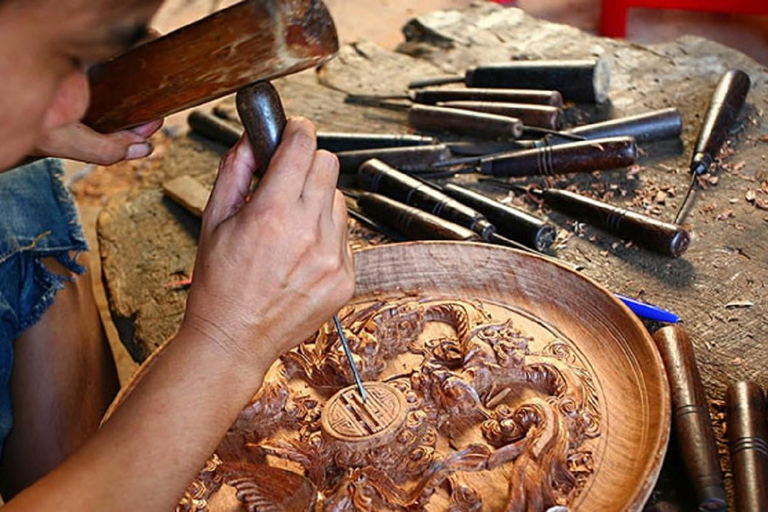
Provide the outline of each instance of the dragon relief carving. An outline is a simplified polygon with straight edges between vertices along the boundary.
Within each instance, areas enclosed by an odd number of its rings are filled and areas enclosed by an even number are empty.
[[[507,492],[502,509],[511,512],[530,512],[571,504],[594,471],[591,441],[601,434],[601,416],[596,386],[589,370],[569,344],[556,338],[534,351],[534,340],[519,330],[510,318],[496,320],[481,302],[411,297],[349,308],[342,312],[344,328],[370,398],[364,404],[353,385],[353,378],[335,330],[328,324],[278,361],[253,401],[245,408],[212,459],[184,495],[177,511],[206,510],[207,500],[225,484],[236,488],[238,497],[248,510],[287,509],[269,496],[268,488],[248,480],[268,463],[291,468],[316,490],[316,500],[302,506],[329,511],[383,511],[430,509],[430,500],[440,491],[444,508],[454,511],[484,510],[483,487],[472,473],[484,473],[483,478],[502,479]],[[444,327],[429,332],[428,325],[436,321]],[[420,363],[403,365],[403,359]]]

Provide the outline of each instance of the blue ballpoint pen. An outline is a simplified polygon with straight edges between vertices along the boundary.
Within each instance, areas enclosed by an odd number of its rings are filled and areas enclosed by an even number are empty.
[[[613,294],[618,298],[634,313],[639,317],[652,320],[669,323],[677,323],[681,320],[678,316],[657,306],[639,301],[616,293]]]

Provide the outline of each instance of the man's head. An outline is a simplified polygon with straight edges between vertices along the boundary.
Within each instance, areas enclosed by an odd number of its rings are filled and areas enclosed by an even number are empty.
[[[149,21],[163,0],[0,0],[0,110],[3,114],[0,124],[0,171],[11,166],[31,150],[43,130],[72,123],[82,118],[88,106],[89,96],[87,81],[84,69],[90,64],[104,60],[126,50],[145,34]]]

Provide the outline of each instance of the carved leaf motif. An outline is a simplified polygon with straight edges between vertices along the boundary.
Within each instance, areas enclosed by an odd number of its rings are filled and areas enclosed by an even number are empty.
[[[320,436],[313,436],[305,440],[297,439],[276,440],[273,444],[262,443],[261,447],[266,453],[299,463],[303,466],[309,479],[317,486],[324,486],[326,478],[326,467],[330,461],[322,440]]]
[[[451,494],[451,498],[448,512],[477,512],[483,509],[483,504],[482,498],[478,492],[456,475],[452,475],[449,479]]]
[[[371,511],[430,510],[431,496],[449,491],[451,511],[480,510],[484,503],[477,490],[466,484],[461,474],[485,471],[489,478],[508,477],[507,510],[529,512],[570,503],[594,471],[588,440],[600,434],[600,409],[595,381],[578,352],[558,337],[537,351],[534,339],[524,334],[509,317],[493,318],[479,301],[406,298],[345,309],[340,315],[356,361],[366,380],[374,380],[400,397],[402,415],[388,414],[394,402],[382,398],[366,405],[356,401],[350,372],[336,333],[327,326],[284,357],[273,380],[240,415],[233,431],[240,435],[229,451],[248,450],[248,457],[226,457],[227,465],[221,472],[249,510],[292,510],[280,501],[290,485],[298,486],[300,495],[310,485],[313,501],[320,492],[324,511]],[[306,476],[289,485],[283,470],[279,486],[260,463],[275,457],[302,465]],[[207,486],[192,487],[188,502],[204,511]],[[429,322],[439,322],[451,328],[427,329]],[[335,416],[329,413],[342,403]],[[349,400],[338,401],[349,392]],[[378,379],[384,370],[387,379]]]
[[[249,512],[304,512],[313,508],[317,499],[317,490],[309,480],[293,472],[265,465],[259,465],[244,463],[224,463],[219,469],[226,484],[235,487],[237,497]]]

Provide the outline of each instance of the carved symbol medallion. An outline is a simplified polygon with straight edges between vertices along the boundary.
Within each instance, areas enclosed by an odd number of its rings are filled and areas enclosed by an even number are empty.
[[[356,386],[350,386],[336,393],[326,404],[322,414],[321,425],[324,433],[335,439],[346,442],[362,442],[380,444],[390,439],[397,431],[405,419],[407,408],[405,397],[399,390],[387,384],[376,382],[368,382],[364,384],[368,396],[367,402],[363,402]]]

